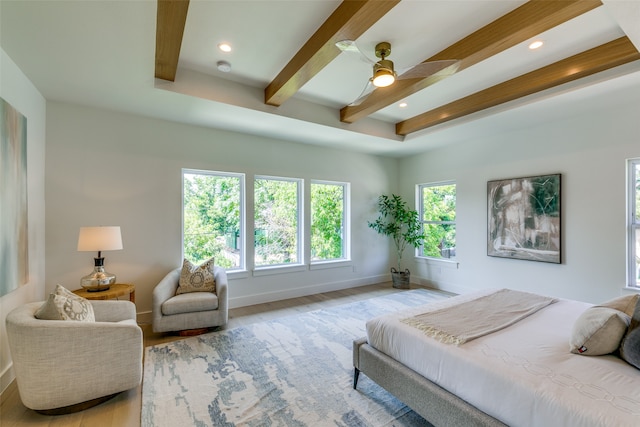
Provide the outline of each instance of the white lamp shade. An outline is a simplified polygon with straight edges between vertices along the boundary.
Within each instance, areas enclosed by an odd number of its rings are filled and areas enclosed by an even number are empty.
[[[80,251],[98,251],[119,250],[123,249],[120,227],[118,226],[100,226],[96,227],[80,227],[77,250]]]

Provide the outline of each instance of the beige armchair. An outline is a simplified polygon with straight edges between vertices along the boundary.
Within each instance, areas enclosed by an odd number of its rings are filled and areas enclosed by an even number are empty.
[[[216,284],[216,292],[193,292],[176,295],[180,277],[181,267],[168,273],[154,289],[153,294],[153,311],[152,326],[154,332],[166,332],[170,331],[181,332],[185,335],[190,335],[190,331],[200,331],[206,328],[225,325],[228,320],[228,287],[226,271],[222,267],[214,266],[214,276]]]
[[[138,386],[141,382],[143,341],[142,330],[137,324],[135,305],[128,301],[92,301],[96,322],[89,322],[37,319],[34,315],[43,302],[30,303],[16,308],[6,316],[6,329],[19,393],[24,406],[45,414],[67,413],[86,408],[102,402],[121,392]]]

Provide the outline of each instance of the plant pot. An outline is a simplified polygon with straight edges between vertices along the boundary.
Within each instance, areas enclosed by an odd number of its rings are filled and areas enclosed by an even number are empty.
[[[393,287],[399,289],[410,289],[410,271],[406,268],[404,272],[399,271],[392,267],[391,272],[392,277]]]

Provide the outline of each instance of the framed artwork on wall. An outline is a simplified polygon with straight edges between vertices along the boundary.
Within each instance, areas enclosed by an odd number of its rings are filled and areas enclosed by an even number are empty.
[[[29,269],[28,264],[27,168],[27,118],[0,97],[0,296],[7,294],[27,282]]]
[[[488,233],[487,242],[487,255],[490,256],[553,263],[561,263],[561,174],[553,174],[528,177],[494,180],[487,183]]]

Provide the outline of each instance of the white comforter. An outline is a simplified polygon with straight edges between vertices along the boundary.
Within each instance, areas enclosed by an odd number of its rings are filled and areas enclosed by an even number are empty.
[[[590,304],[567,300],[561,300],[505,329],[458,346],[438,342],[414,327],[404,324],[399,320],[425,312],[425,307],[431,309],[440,308],[471,299],[483,293],[457,297],[394,314],[379,317],[368,321],[366,327],[369,344],[470,403],[486,413],[510,426],[570,427],[603,426],[609,427],[640,426],[640,371],[614,355],[591,357],[569,353],[569,338],[574,321]]]

